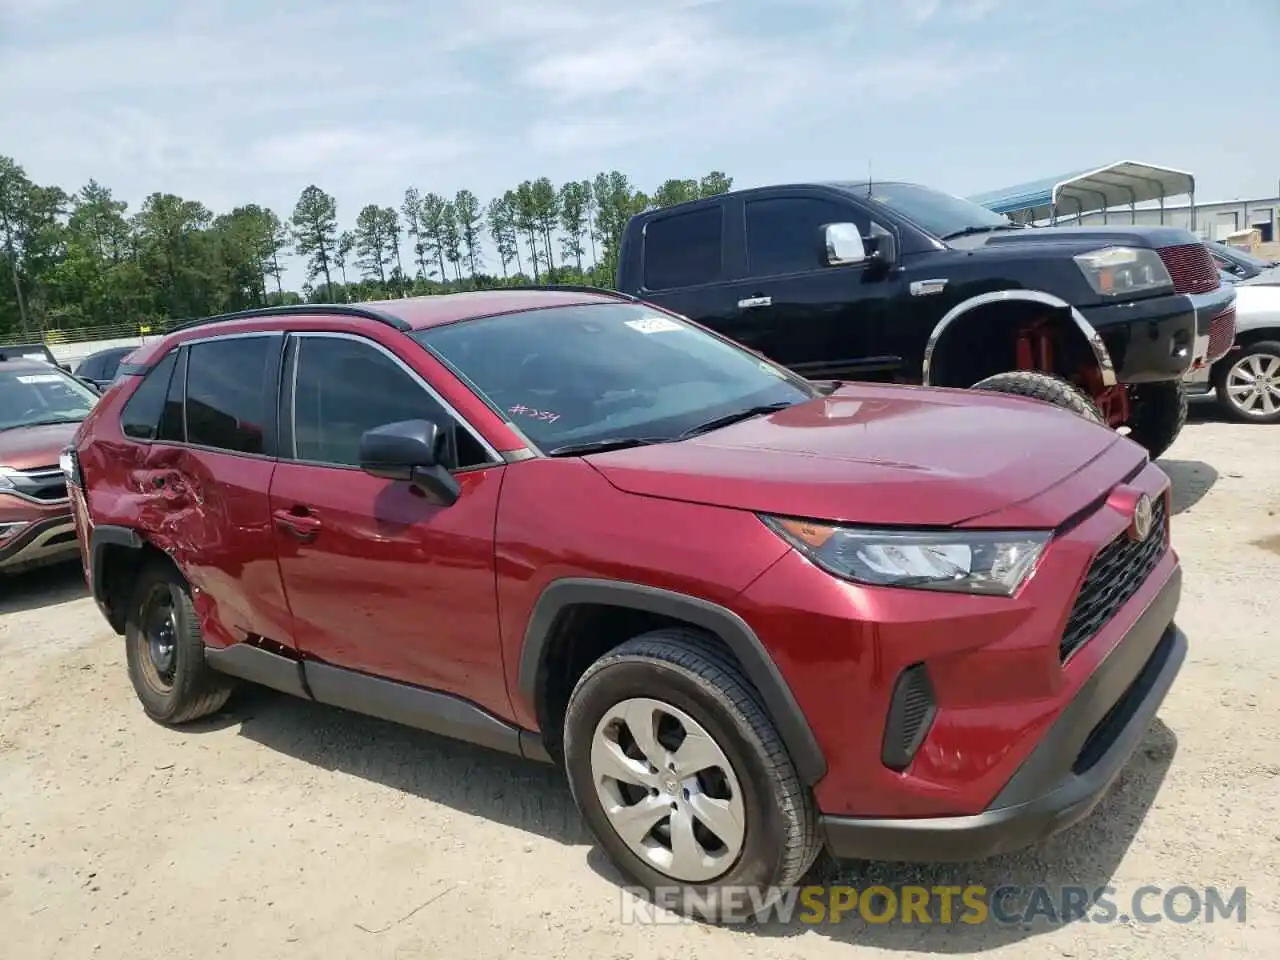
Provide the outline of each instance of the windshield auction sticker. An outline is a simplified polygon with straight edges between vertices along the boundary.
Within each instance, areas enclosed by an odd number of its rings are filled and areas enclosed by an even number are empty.
[[[679,331],[683,328],[672,320],[659,316],[652,316],[633,320],[625,321],[627,326],[644,334],[649,334],[663,332]]]

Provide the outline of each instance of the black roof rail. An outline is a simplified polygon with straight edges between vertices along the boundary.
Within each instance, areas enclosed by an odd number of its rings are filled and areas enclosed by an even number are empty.
[[[388,325],[401,332],[413,330],[410,324],[398,317],[366,306],[351,304],[295,304],[256,308],[186,321],[169,328],[165,334],[221,322],[279,316],[308,315],[350,316],[373,320]]]
[[[637,302],[639,298],[621,291],[582,284],[529,284],[506,287],[492,288],[496,290],[536,291],[559,291],[597,294],[631,302]]]

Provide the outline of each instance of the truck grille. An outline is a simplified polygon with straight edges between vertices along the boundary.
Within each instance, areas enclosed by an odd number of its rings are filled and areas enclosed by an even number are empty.
[[[1208,351],[1206,361],[1212,363],[1226,354],[1234,342],[1236,334],[1236,312],[1234,304],[1213,317],[1210,323]]]
[[[1166,502],[1163,496],[1153,502],[1153,529],[1144,541],[1138,542],[1131,539],[1126,531],[1117,536],[1096,555],[1074,604],[1059,645],[1060,659],[1063,663],[1078,649],[1090,640],[1140,588],[1147,579],[1167,549],[1168,539]]]
[[[1164,246],[1157,251],[1170,275],[1177,293],[1186,294],[1198,294],[1210,292],[1219,288],[1220,280],[1218,269],[1210,253],[1203,243]]]

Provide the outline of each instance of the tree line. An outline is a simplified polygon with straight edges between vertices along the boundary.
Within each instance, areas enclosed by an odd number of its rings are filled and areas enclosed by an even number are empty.
[[[730,191],[733,179],[718,170],[696,179],[668,179],[649,194],[636,188],[625,174],[615,170],[559,185],[544,177],[526,181],[485,202],[464,188],[451,197],[409,186],[399,207],[368,204],[343,228],[336,198],[314,184],[305,187],[287,218],[253,203],[216,215],[202,203],[167,193],[151,193],[135,212],[94,179],[73,193],[32,181],[14,159],[0,155],[0,338],[123,324],[154,324],[274,304],[373,300],[532,283],[580,283],[613,287],[623,229],[634,213]],[[299,291],[285,288],[281,260],[292,253],[304,261],[306,281]]]

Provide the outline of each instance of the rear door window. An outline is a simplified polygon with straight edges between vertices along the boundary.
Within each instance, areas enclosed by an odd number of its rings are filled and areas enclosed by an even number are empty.
[[[651,220],[644,227],[644,286],[651,290],[664,290],[715,282],[722,278],[723,210],[719,204],[701,209]]]
[[[267,419],[273,415],[268,390],[274,371],[268,369],[277,357],[279,338],[271,336],[238,336],[201,342],[189,346],[185,413],[187,440],[191,444],[244,454],[265,454]]]

